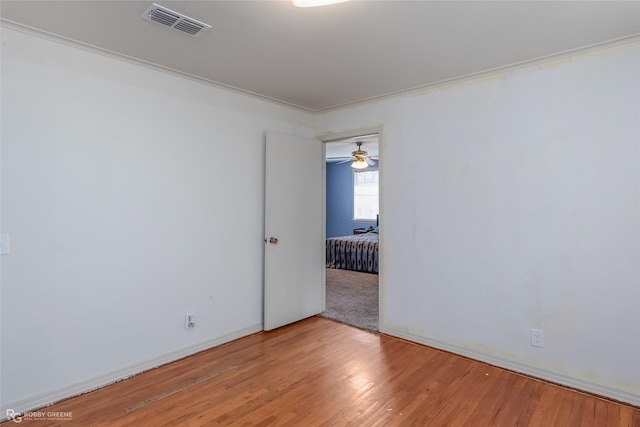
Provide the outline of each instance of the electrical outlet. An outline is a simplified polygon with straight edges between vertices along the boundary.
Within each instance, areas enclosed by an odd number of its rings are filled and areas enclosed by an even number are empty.
[[[185,314],[185,329],[190,329],[194,327],[195,327],[195,314],[193,313],[188,313],[190,314]]]
[[[530,330],[531,334],[531,345],[535,347],[544,347],[544,341],[543,330],[537,329],[533,329],[533,328]]]

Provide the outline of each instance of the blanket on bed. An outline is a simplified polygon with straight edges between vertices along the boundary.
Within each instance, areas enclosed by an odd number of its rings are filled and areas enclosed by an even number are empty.
[[[378,253],[379,233],[368,232],[363,234],[335,237],[326,239],[326,267],[373,273],[378,273]]]

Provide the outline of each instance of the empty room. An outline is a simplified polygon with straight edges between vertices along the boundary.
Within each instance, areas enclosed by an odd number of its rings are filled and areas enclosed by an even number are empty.
[[[38,425],[227,425],[640,426],[640,1],[333,1],[319,6],[312,1],[0,1],[0,421]],[[375,235],[375,269],[360,272],[376,283],[375,325],[364,329],[327,317],[327,276],[353,274],[328,258],[329,239],[346,234],[359,239]],[[363,214],[348,210],[341,231],[332,231],[327,172],[341,161],[348,184],[375,178],[377,203]],[[333,156],[329,148],[343,143],[346,153]]]

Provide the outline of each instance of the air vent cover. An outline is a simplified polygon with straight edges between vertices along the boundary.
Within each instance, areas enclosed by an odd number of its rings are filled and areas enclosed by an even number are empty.
[[[164,7],[154,3],[143,13],[143,18],[174,29],[195,37],[197,37],[212,27],[211,26]]]

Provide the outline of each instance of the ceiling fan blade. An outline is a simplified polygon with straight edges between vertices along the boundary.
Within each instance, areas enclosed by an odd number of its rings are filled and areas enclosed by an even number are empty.
[[[376,165],[376,163],[373,159],[369,158],[366,158],[365,160],[368,164],[372,166]]]
[[[336,163],[337,164],[342,164],[347,163],[352,161],[352,159],[348,158],[350,159],[343,160]]]

